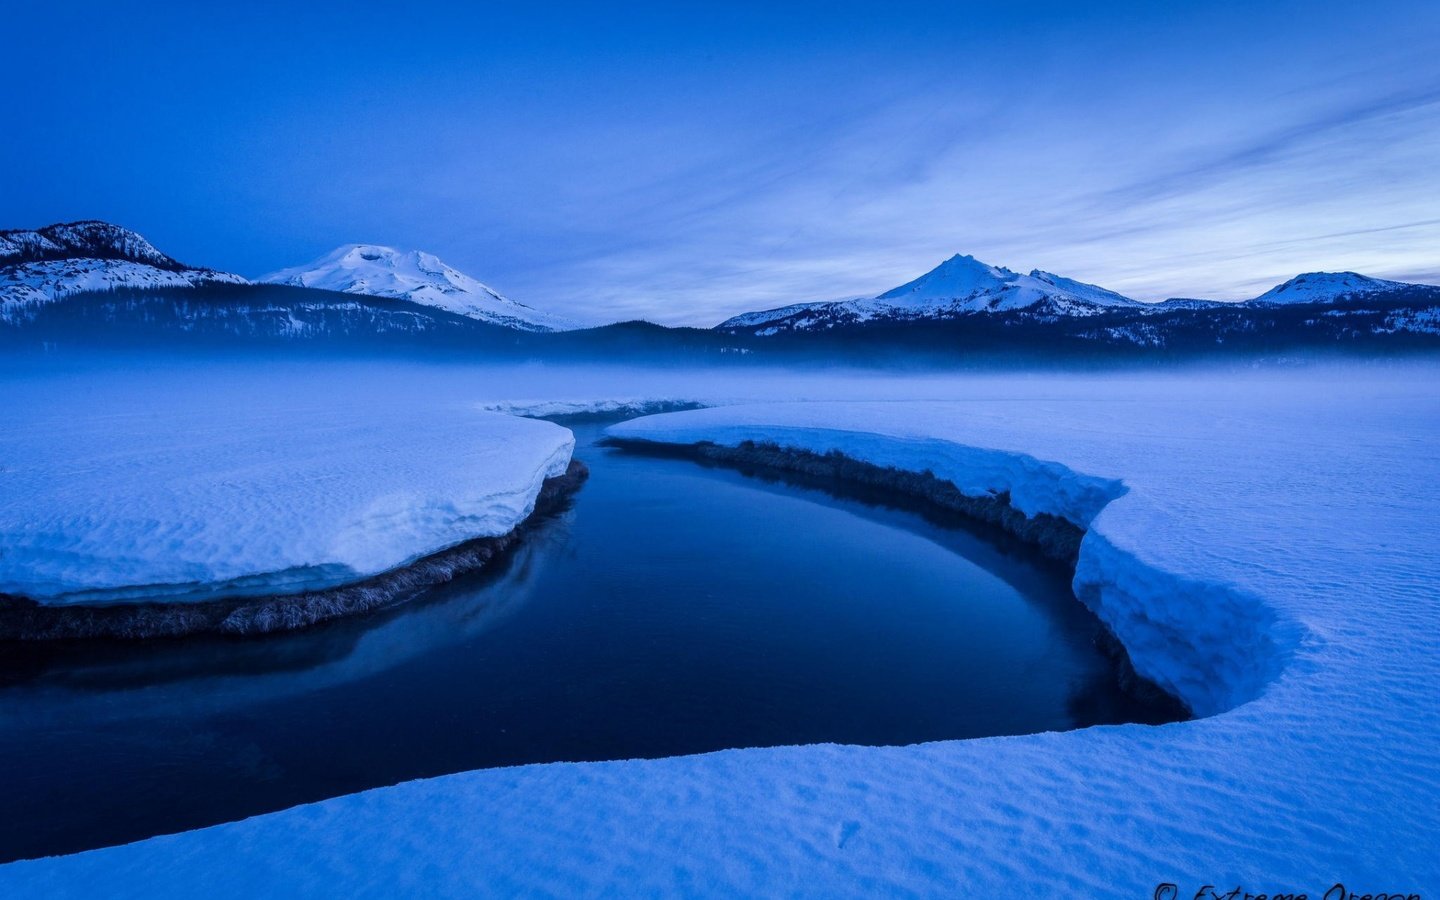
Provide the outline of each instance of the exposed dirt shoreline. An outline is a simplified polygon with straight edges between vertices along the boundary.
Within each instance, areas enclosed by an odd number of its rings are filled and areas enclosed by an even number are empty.
[[[854,485],[861,485],[990,524],[1038,550],[1042,555],[1065,566],[1073,574],[1086,529],[1061,517],[1043,513],[1029,516],[1012,506],[1008,492],[979,497],[963,494],[953,483],[927,472],[915,472],[870,464],[834,451],[824,454],[767,443],[746,441],[734,447],[705,442],[690,444],[665,444],[649,441],[608,438],[602,443],[636,452],[691,459],[743,469],[761,469]],[[1172,706],[1179,718],[1189,718],[1192,712],[1181,700],[1136,672],[1120,639],[1101,621],[1096,646],[1116,661],[1121,689],[1146,702]]]
[[[174,637],[204,633],[246,636],[299,629],[325,621],[403,604],[430,588],[482,568],[517,545],[547,515],[563,507],[588,477],[588,467],[573,458],[564,474],[544,480],[531,515],[506,534],[475,539],[364,580],[324,590],[283,596],[218,599],[191,603],[150,603],[48,606],[23,597],[0,595],[0,640],[135,639]]]

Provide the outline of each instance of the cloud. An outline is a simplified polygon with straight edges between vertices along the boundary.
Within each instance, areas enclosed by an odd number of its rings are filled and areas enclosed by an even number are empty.
[[[569,296],[594,308],[671,322],[709,324],[741,310],[881,291],[909,279],[953,252],[972,252],[1000,265],[1049,268],[1150,299],[1176,295],[1251,296],[1299,271],[1319,268],[1410,269],[1440,233],[1440,219],[1415,214],[1435,208],[1437,176],[1415,160],[1435,147],[1440,91],[1406,91],[1361,101],[1307,97],[1313,111],[1295,123],[1239,133],[1237,140],[1137,154],[1146,165],[1136,172],[1134,153],[1116,152],[1116,165],[1103,165],[1107,151],[1136,141],[1138,132],[1066,135],[1065,141],[1036,141],[1033,120],[989,103],[945,106],[943,84],[935,95],[914,97],[818,128],[788,127],[749,147],[745,160],[674,174],[655,192],[633,186],[633,203],[657,202],[642,229],[635,218],[618,222],[620,232],[644,237],[574,261],[570,271],[592,293]],[[558,299],[568,293],[563,278],[543,288]]]

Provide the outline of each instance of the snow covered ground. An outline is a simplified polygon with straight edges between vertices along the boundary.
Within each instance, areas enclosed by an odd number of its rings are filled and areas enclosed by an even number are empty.
[[[1117,629],[1138,668],[1185,696],[1203,718],[1164,727],[1127,726],[896,748],[821,746],[732,751],[663,760],[533,766],[462,774],[367,792],[218,827],[75,856],[0,867],[0,892],[8,896],[473,896],[480,894],[766,895],[1192,896],[1203,887],[1321,895],[1339,881],[1350,891],[1440,892],[1440,715],[1440,369],[1417,366],[1350,370],[984,377],[599,370],[418,368],[360,379],[355,371],[212,373],[227,385],[304,393],[359,415],[448,410],[547,396],[568,406],[617,397],[702,400],[730,405],[633,421],[615,432],[654,441],[757,440],[934,470],[973,490],[1008,490],[1021,508],[1059,512],[1090,524],[1076,575],[1077,592]],[[213,390],[156,370],[142,390],[71,371],[5,381],[30,406],[88,394],[93,405],[123,394],[189,406]]]
[[[0,545],[0,590],[55,604],[164,598],[174,600],[287,592],[333,586],[395,567],[469,539],[506,533],[529,514],[544,478],[565,472],[574,438],[559,426],[465,409],[446,414],[431,408],[371,410],[237,390],[179,406],[113,396],[109,403],[35,403],[22,389],[0,412]]]

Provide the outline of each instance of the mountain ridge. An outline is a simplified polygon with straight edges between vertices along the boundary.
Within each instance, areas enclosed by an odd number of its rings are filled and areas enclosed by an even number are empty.
[[[82,220],[31,229],[0,230],[0,321],[14,321],[33,315],[38,307],[75,294],[129,288],[193,287],[214,283],[247,284],[248,280],[233,273],[186,265],[162,252],[137,232],[98,220]]]
[[[594,350],[622,358],[635,354],[726,357],[839,357],[1074,356],[1092,352],[1180,355],[1215,352],[1269,353],[1292,347],[1378,350],[1435,347],[1440,339],[1440,287],[1376,279],[1351,272],[1305,272],[1248,301],[1228,302],[1182,298],[1147,304],[1092,284],[1038,269],[1022,274],[957,254],[918,278],[878,295],[796,305],[736,316],[711,329],[674,329],[628,322],[584,330],[506,298],[427,253],[363,244],[344,245],[317,262],[269,275],[275,283],[252,283],[238,275],[184,265],[128,229],[91,219],[30,230],[0,231],[0,334],[6,342],[46,346],[157,337],[204,343],[258,342],[480,349],[500,353],[541,355]]]
[[[561,317],[545,313],[507,298],[488,286],[448,265],[432,254],[417,250],[403,251],[387,246],[371,244],[345,244],[309,263],[277,271],[259,279],[262,283],[287,285],[411,301],[499,325],[531,331],[562,331],[577,328],[577,324]]]
[[[748,332],[763,337],[791,331],[818,331],[906,321],[947,321],[974,315],[1011,314],[1042,321],[1126,312],[1144,315],[1181,310],[1211,310],[1248,306],[1330,303],[1356,298],[1439,288],[1373,278],[1350,272],[1331,273],[1319,272],[1302,273],[1256,297],[1239,302],[1177,297],[1158,302],[1142,302],[1102,287],[1037,269],[1023,275],[1002,266],[993,266],[968,255],[956,254],[916,279],[876,295],[837,301],[805,302],[735,315],[714,327],[722,332]]]

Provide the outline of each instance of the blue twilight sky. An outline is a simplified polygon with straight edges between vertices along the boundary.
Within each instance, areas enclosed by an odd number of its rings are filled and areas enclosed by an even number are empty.
[[[746,309],[877,292],[911,279],[957,251],[1016,269],[1042,268],[1139,296],[1249,297],[1302,270],[1343,269],[1402,279],[1440,282],[1440,2],[1065,3],[465,4],[309,4],[75,3],[12,3],[5,12],[6,124],[0,143],[0,228],[97,217],[136,228],[178,259],[255,276],[309,260],[346,241],[426,249],[520,301],[594,322],[635,317],[706,326]]]

